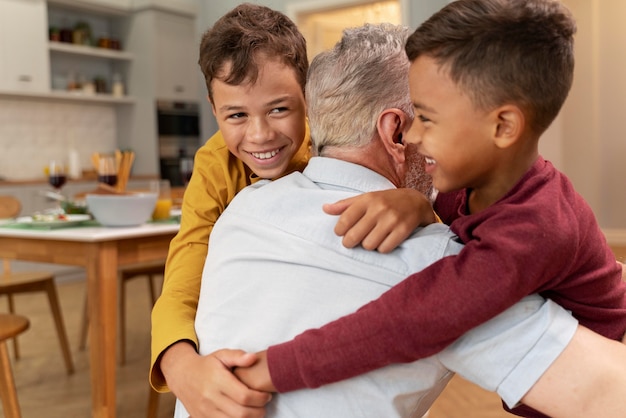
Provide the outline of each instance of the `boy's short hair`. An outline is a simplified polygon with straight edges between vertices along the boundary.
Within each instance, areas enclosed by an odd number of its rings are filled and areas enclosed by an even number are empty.
[[[230,85],[239,85],[245,82],[255,83],[259,71],[257,60],[259,52],[269,57],[276,57],[282,60],[284,64],[294,69],[297,78],[304,93],[308,63],[305,39],[293,21],[283,14],[264,6],[247,3],[243,3],[223,16],[208,30],[203,34],[200,45],[199,64],[204,75],[210,101],[214,101],[210,82],[216,78]],[[229,74],[221,74],[227,64],[231,64]]]
[[[434,58],[463,92],[468,95],[474,105],[481,109],[488,110],[510,102],[520,107],[525,114],[529,128],[537,136],[547,129],[557,115],[571,88],[574,66],[573,36],[576,31],[576,24],[569,10],[559,0],[458,0],[449,4],[426,21],[409,37],[406,47],[407,56],[412,62],[422,54]]]

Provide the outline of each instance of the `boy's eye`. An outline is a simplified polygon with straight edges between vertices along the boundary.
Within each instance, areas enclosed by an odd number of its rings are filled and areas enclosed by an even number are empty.
[[[286,107],[276,107],[278,108],[274,108],[269,112],[272,113],[281,113],[286,111],[289,109]]]
[[[429,119],[423,115],[417,115],[417,118],[423,123],[429,122],[431,120]]]
[[[239,119],[245,117],[245,113],[241,112],[237,113],[235,113],[228,116],[229,119]]]

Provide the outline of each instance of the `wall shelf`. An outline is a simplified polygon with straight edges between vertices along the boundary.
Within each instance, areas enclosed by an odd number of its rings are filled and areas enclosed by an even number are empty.
[[[102,48],[65,43],[50,41],[49,44],[49,50],[52,52],[56,52],[74,55],[85,56],[106,59],[125,61],[131,61],[134,57],[132,53],[124,51],[113,50]]]
[[[91,95],[66,91],[52,91],[48,93],[19,91],[6,91],[0,90],[0,97],[14,98],[19,99],[37,99],[64,102],[80,102],[88,104],[130,105],[135,104],[135,98],[127,96],[121,97],[115,97],[109,94],[97,94]]]

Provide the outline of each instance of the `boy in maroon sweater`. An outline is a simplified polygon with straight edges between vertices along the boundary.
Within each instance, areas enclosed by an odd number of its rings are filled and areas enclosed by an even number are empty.
[[[426,169],[440,193],[434,208],[466,245],[459,255],[447,257],[409,278],[355,313],[315,330],[307,331],[289,342],[270,347],[266,354],[273,386],[280,392],[316,387],[351,377],[392,363],[409,362],[437,353],[468,330],[493,317],[528,294],[539,293],[571,311],[581,324],[608,338],[621,340],[626,332],[626,289],[618,265],[588,205],[574,190],[569,180],[538,154],[538,139],[557,115],[571,87],[574,65],[573,50],[574,20],[558,0],[461,0],[451,3],[420,26],[407,42],[406,51],[411,63],[409,79],[416,119],[405,141],[417,144],[427,163]]]

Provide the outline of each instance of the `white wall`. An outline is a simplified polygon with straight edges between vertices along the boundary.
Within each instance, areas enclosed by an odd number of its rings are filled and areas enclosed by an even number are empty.
[[[563,157],[561,169],[571,178],[578,191],[587,199],[604,228],[626,228],[626,189],[623,182],[626,177],[626,124],[626,77],[626,26],[622,23],[626,13],[626,2],[599,0],[564,0],[577,19],[578,29],[576,37],[576,70],[573,88],[562,112],[562,123],[561,150]]]
[[[0,177],[12,180],[31,180],[35,178],[44,178],[44,168],[50,159],[67,159],[69,146],[74,145],[79,154],[81,165],[85,170],[91,168],[90,157],[93,152],[112,152],[116,147],[116,137],[115,110],[109,106],[90,104],[14,98],[1,98],[0,103]]]

